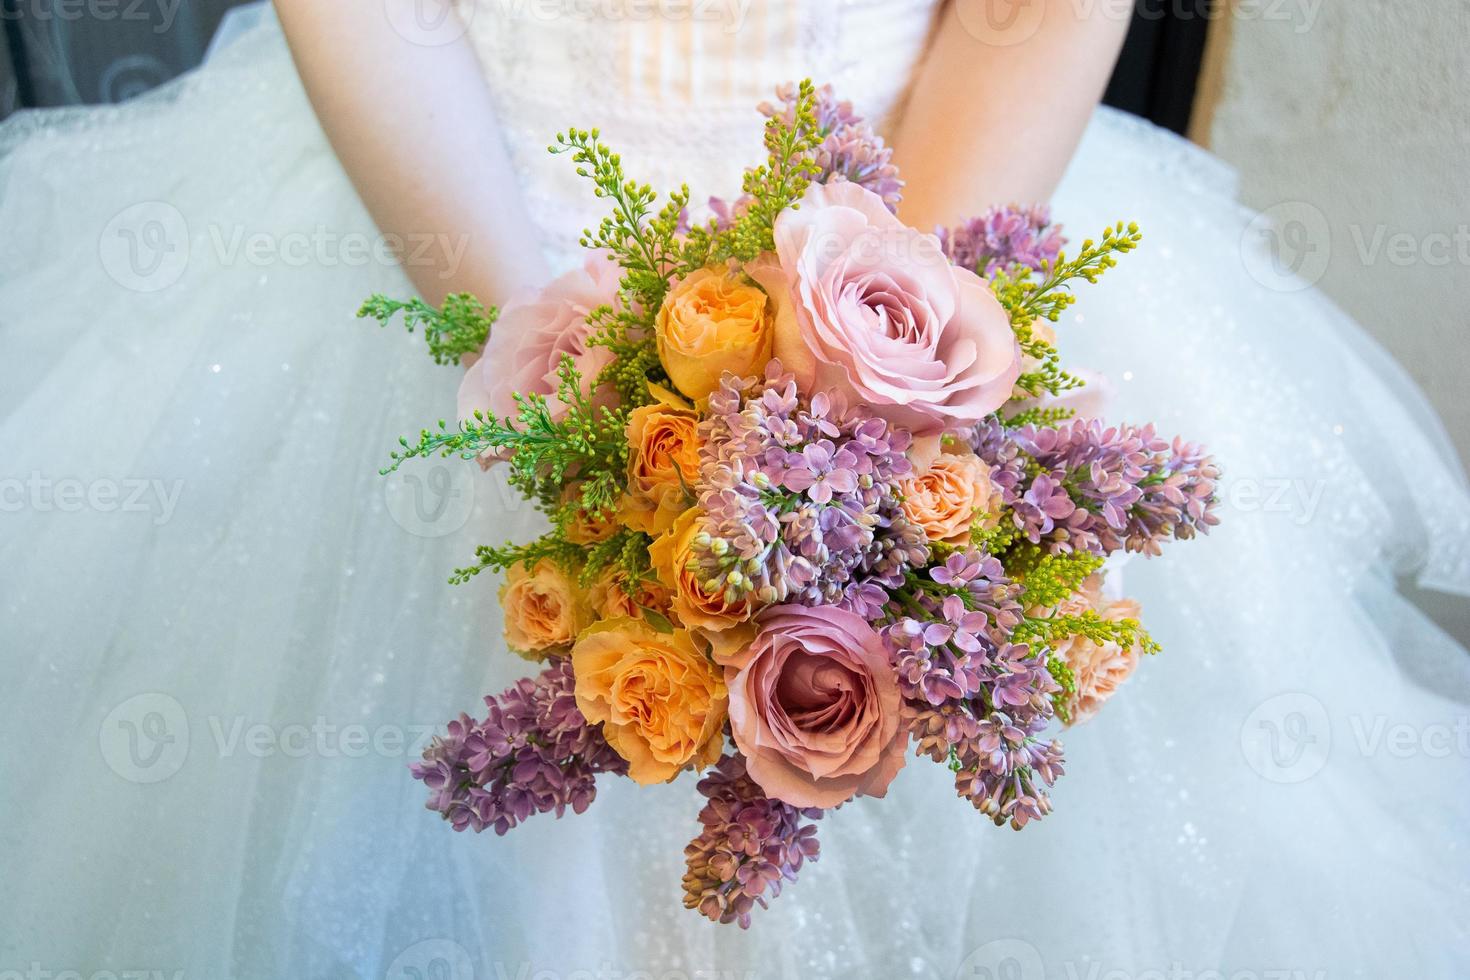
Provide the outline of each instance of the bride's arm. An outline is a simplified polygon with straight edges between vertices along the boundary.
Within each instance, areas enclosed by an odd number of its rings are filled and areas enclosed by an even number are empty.
[[[1063,0],[949,0],[894,139],[895,159],[907,183],[901,213],[906,223],[926,230],[938,224],[952,224],[996,204],[1045,202],[1054,190],[1105,87],[1127,29],[1131,4],[1101,2],[1085,5]]]
[[[469,291],[491,304],[502,300],[517,286],[544,282],[546,271],[496,121],[489,93],[473,52],[445,0],[378,0],[348,3],[343,0],[276,0],[276,7],[303,82],[322,125],[357,190],[382,232],[408,243],[437,242],[423,255],[403,254],[405,269],[426,301],[438,304],[447,293]],[[442,12],[438,28],[423,28],[410,40],[393,25],[431,23]],[[389,18],[395,3],[403,18]]]

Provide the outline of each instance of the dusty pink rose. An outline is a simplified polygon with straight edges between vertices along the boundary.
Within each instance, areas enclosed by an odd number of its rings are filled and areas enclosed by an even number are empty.
[[[936,237],[904,226],[875,194],[852,182],[810,186],[799,207],[782,212],[775,225],[776,252],[792,293],[792,316],[777,318],[775,354],[806,388],[834,388],[848,392],[854,400],[881,409],[887,419],[923,438],[987,416],[1005,404],[1021,371],[1021,354],[1004,309],[981,278],[948,262]]]
[[[758,619],[759,633],[744,655],[725,670],[733,738],[746,758],[749,775],[771,797],[797,807],[833,807],[859,794],[881,797],[903,764],[907,732],[900,720],[900,694],[882,640],[867,622],[855,613],[830,607],[817,609],[794,605],[769,608]]]
[[[589,386],[613,357],[608,349],[586,345],[590,330],[585,318],[594,308],[614,302],[619,279],[619,267],[598,252],[589,256],[584,266],[557,278],[532,298],[513,301],[504,307],[483,352],[476,358],[467,358],[468,368],[458,392],[458,414],[461,420],[471,420],[477,411],[494,418],[514,417],[518,411],[512,394],[546,394],[553,417],[565,415],[565,407],[555,396],[561,359],[569,354]]]

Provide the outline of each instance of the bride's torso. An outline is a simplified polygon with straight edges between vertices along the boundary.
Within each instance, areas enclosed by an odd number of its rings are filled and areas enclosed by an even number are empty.
[[[621,153],[630,176],[664,191],[688,182],[693,201],[738,195],[741,170],[761,159],[762,120],[756,104],[771,98],[775,85],[807,77],[831,84],[880,128],[900,103],[928,40],[938,0],[455,0],[489,82],[509,148],[533,217],[557,252],[567,253],[584,227],[604,210],[565,157],[552,157],[545,149],[559,129],[599,127],[609,145]]]

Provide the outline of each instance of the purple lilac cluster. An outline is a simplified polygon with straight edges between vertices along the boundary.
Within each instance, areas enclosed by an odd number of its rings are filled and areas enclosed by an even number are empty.
[[[988,279],[1009,268],[1020,266],[1039,272],[1044,263],[1055,263],[1065,242],[1060,225],[1052,225],[1049,208],[1042,204],[1028,207],[1011,206],[991,209],[981,215],[953,228],[937,230],[944,252],[955,265],[974,271]]]
[[[978,552],[956,553],[906,589],[904,611],[882,631],[895,665],[909,723],[920,753],[955,769],[957,792],[997,823],[1019,828],[1051,811],[1045,788],[1063,773],[1062,743],[1040,737],[1054,715],[1052,696],[1059,688],[1043,657],[1035,656],[1027,645],[1010,642],[1011,633],[1022,620],[1021,587],[1008,578],[999,559]]]
[[[891,429],[882,418],[847,408],[840,398],[819,393],[808,400],[799,397],[795,380],[773,360],[762,382],[728,376],[710,397],[708,419],[700,425],[703,438],[700,505],[706,520],[692,550],[708,594],[723,591],[731,602],[752,594],[760,605],[790,602],[812,605],[838,605],[874,619],[889,599],[886,590],[902,583],[905,569],[926,564],[929,552],[923,532],[902,514],[896,483],[911,473],[908,432]]]
[[[1165,540],[1191,538],[1219,523],[1214,509],[1219,468],[1197,445],[1158,436],[1153,426],[1104,426],[1100,421],[1079,419],[1049,427],[1027,426],[1006,432],[995,420],[979,425],[973,435],[974,451],[992,467],[992,480],[1001,491],[1017,528],[1028,540],[1053,552],[1083,551],[1105,556],[1119,550],[1158,555]]]
[[[449,724],[447,736],[436,737],[421,761],[410,766],[414,778],[422,780],[431,791],[427,808],[440,813],[457,831],[493,829],[501,835],[534,814],[554,811],[559,818],[569,808],[580,815],[595,798],[595,776],[600,773],[624,774],[628,764],[604,741],[600,728],[589,725],[575,703],[573,670],[569,659],[559,658],[536,678],[524,678],[497,697],[487,697],[488,715],[481,722],[464,715]]]
[[[820,819],[821,809],[800,809],[767,797],[748,775],[743,756],[728,753],[698,784],[698,791],[709,800],[698,816],[703,830],[685,849],[687,871],[683,879],[686,906],[721,924],[734,922],[747,929],[755,904],[766,907],[767,898],[778,895],[783,881],[793,881],[805,861],[818,859],[819,847],[815,826],[804,821]]]
[[[816,90],[815,117],[824,138],[814,156],[820,172],[815,181],[822,184],[844,180],[856,183],[877,194],[892,211],[897,211],[904,185],[892,160],[893,151],[863,118],[856,113],[850,101],[838,100],[831,85],[825,85]],[[778,103],[763,102],[759,110],[768,117],[794,121],[798,89],[794,82],[777,86],[776,95]]]

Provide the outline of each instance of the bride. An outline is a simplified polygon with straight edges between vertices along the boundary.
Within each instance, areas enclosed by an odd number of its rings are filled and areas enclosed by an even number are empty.
[[[731,0],[727,3],[550,3],[460,0],[450,17],[425,0],[278,0],[183,81],[122,107],[21,115],[0,129],[0,666],[0,977],[606,977],[1228,978],[1465,975],[1469,960],[1470,658],[1396,593],[1399,580],[1470,595],[1470,496],[1436,421],[1398,367],[1322,297],[1279,274],[1261,256],[1227,169],[1196,148],[1096,104],[1124,30],[1105,5],[1027,5],[1038,17],[989,18],[980,0]],[[900,216],[917,228],[954,223],[997,202],[1046,200],[1076,240],[1120,218],[1139,221],[1146,239],[1061,325],[1067,357],[1112,379],[1111,418],[1144,420],[1208,444],[1227,469],[1221,528],[1183,553],[1129,566],[1126,583],[1165,649],[1094,722],[1068,732],[1069,772],[1053,793],[1057,813],[1019,834],[1000,833],[959,799],[938,767],[910,766],[884,801],[855,801],[821,821],[822,856],[742,933],[680,908],[681,855],[700,805],[690,776],[654,791],[611,780],[586,815],[532,820],[505,837],[458,835],[423,809],[424,791],[406,772],[437,725],[525,672],[503,649],[493,582],[443,584],[478,542],[526,531],[533,519],[494,478],[453,460],[379,477],[395,439],[452,412],[457,378],[400,331],[375,335],[352,315],[368,293],[509,297],[576,261],[575,234],[600,217],[599,203],[547,145],[557,128],[598,125],[640,180],[728,197],[761,148],[757,104],[780,82],[806,76],[830,83],[887,133],[908,184]]]

